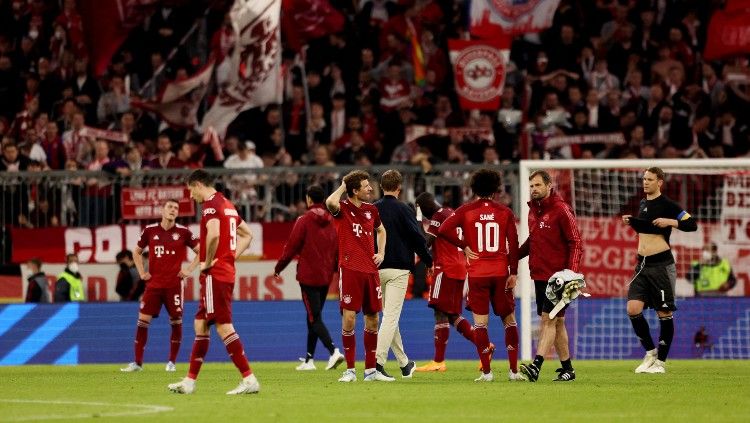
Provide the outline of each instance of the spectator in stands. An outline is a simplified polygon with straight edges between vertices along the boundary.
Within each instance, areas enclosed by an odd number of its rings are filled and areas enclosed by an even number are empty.
[[[30,159],[24,155],[20,154],[18,146],[12,142],[3,143],[2,152],[2,160],[0,160],[0,171],[15,172],[22,171],[26,171],[30,162]]]
[[[58,125],[54,122],[48,122],[46,126],[46,130],[41,142],[41,146],[45,153],[48,167],[52,170],[62,170],[64,167],[66,159],[65,149],[62,140],[58,132]]]
[[[27,278],[28,284],[25,300],[26,303],[50,303],[49,288],[47,278],[44,272],[41,271],[42,263],[40,259],[35,257],[27,261],[26,264],[30,276]]]
[[[86,121],[93,123],[97,121],[97,106],[100,95],[99,85],[95,79],[89,75],[88,66],[88,60],[80,58],[76,60],[74,65],[75,77],[73,81],[73,93],[77,102],[83,109]]]
[[[256,169],[265,167],[263,161],[256,153],[256,146],[254,142],[248,140],[237,145],[237,153],[227,157],[224,163],[224,167],[230,169]],[[258,175],[249,172],[242,175],[233,175],[228,182],[227,186],[232,194],[233,201],[244,201],[257,198],[257,192],[255,188],[258,181]]]
[[[346,97],[342,94],[335,94],[332,98],[332,108],[329,114],[329,122],[331,123],[330,136],[331,142],[334,142],[344,135],[346,128]]]
[[[97,106],[97,115],[99,122],[106,123],[113,123],[118,120],[119,116],[130,109],[130,99],[126,90],[122,76],[117,75],[113,75],[110,81],[109,90],[100,97]]]
[[[150,167],[154,169],[180,168],[183,167],[183,163],[179,161],[172,150],[172,142],[169,135],[165,132],[162,132],[157,139],[157,156],[150,162]]]
[[[117,276],[115,292],[120,296],[120,301],[138,301],[145,289],[145,282],[141,279],[133,259],[133,253],[129,250],[123,250],[116,255],[116,261],[120,269]]]
[[[83,284],[83,278],[79,271],[79,260],[76,253],[66,255],[66,267],[58,277],[55,287],[54,303],[71,302],[78,302],[86,300]]]
[[[737,282],[732,270],[731,265],[727,259],[719,257],[718,252],[718,247],[715,243],[711,242],[704,245],[702,250],[700,259],[691,262],[691,269],[688,275],[688,279],[694,284],[695,296],[725,296],[727,292],[735,286]]]

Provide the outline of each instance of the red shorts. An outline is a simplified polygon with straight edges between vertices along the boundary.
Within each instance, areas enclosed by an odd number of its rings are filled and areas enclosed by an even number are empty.
[[[478,315],[488,315],[491,302],[494,314],[503,318],[513,313],[515,309],[515,302],[513,290],[506,290],[505,288],[508,275],[504,276],[482,277],[474,277],[468,276],[469,288],[467,304],[467,309]]]
[[[382,310],[382,293],[378,273],[368,273],[360,272],[344,268],[339,268],[339,282],[340,308],[357,312],[361,311],[366,315],[378,313]]]
[[[182,319],[183,311],[183,294],[184,288],[182,282],[177,286],[166,288],[152,288],[147,285],[142,297],[140,304],[140,313],[152,316],[155,318],[159,316],[162,305],[164,305],[171,320],[178,320]]]
[[[462,311],[464,279],[456,279],[448,277],[442,272],[435,276],[433,285],[430,288],[430,293],[428,306],[436,310],[449,315],[460,315]]]
[[[221,324],[228,323],[232,323],[232,300],[234,283],[213,280],[213,276],[201,274],[200,281],[200,298],[199,307],[195,317],[198,320],[206,320],[209,325],[216,323]]]

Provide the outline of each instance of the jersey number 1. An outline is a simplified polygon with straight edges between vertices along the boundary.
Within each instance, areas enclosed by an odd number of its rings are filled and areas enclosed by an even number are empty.
[[[499,224],[496,222],[487,222],[484,224],[476,221],[475,226],[477,230],[477,244],[478,252],[488,251],[486,252],[497,252],[499,249]]]

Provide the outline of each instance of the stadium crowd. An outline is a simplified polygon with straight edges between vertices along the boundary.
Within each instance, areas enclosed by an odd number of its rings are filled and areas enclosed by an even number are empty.
[[[104,77],[94,78],[89,64],[82,20],[74,0],[0,0],[0,136],[2,140],[1,172],[53,169],[101,170],[125,176],[142,169],[219,167],[254,168],[275,166],[398,163],[421,165],[426,171],[434,163],[511,163],[522,158],[622,158],[735,157],[748,155],[750,148],[750,93],[748,56],[722,62],[703,62],[702,57],[709,17],[720,1],[561,0],[551,29],[514,38],[500,110],[491,112],[462,111],[457,103],[446,40],[468,36],[468,0],[328,0],[346,18],[343,30],[310,40],[302,56],[298,56],[284,33],[285,103],[247,110],[231,124],[222,143],[222,156],[208,146],[197,128],[171,128],[156,115],[133,106],[136,101],[153,99],[169,80],[181,80],[196,72],[213,54],[218,60],[211,87],[202,107],[202,115],[226,79],[233,34],[227,12],[232,1],[162,0],[152,16],[133,31],[114,57]],[[545,148],[545,141],[552,136],[621,132],[626,144],[578,144],[556,149]],[[492,128],[494,140],[471,135],[425,136],[411,143],[405,135],[410,124],[442,128],[459,127]],[[113,142],[82,135],[86,126],[126,133],[129,143]],[[416,78],[409,31],[415,31],[424,56],[424,79]],[[304,58],[304,74],[301,70],[299,57]],[[174,48],[178,53],[166,62]]]

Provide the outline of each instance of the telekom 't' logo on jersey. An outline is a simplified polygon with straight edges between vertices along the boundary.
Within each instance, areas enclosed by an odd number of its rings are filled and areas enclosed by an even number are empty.
[[[354,223],[353,224],[353,229],[352,229],[356,237],[361,237],[361,233],[363,232],[361,225],[362,224]]]
[[[154,246],[154,252],[157,258],[161,258],[161,256],[165,253],[165,249],[164,246],[158,245],[160,246]]]

